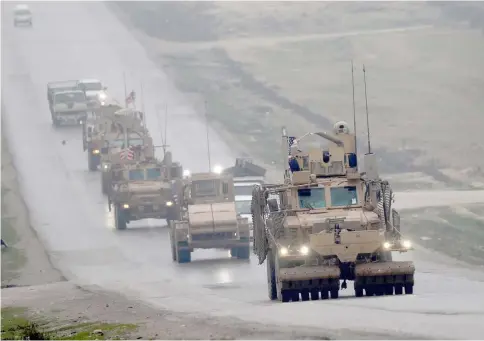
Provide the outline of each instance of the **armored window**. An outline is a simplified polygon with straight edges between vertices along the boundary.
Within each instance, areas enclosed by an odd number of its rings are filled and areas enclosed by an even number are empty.
[[[234,187],[236,196],[251,196],[252,194],[253,189],[254,185],[243,185],[239,186],[235,185]]]
[[[193,182],[192,198],[193,197],[198,197],[215,196],[219,195],[219,190],[220,182],[217,180],[198,180]]]
[[[356,186],[347,186],[343,187],[339,187],[331,188],[330,192],[331,196],[331,205],[334,207],[338,207],[354,205],[358,204],[357,191]]]
[[[80,92],[68,92],[70,93],[66,93],[56,94],[55,99],[56,103],[64,103],[81,102],[85,102],[86,99],[84,93]]]
[[[98,91],[103,90],[102,84],[98,82],[94,82],[90,83],[82,83],[82,85],[85,91]]]
[[[140,170],[129,170],[129,180],[135,180],[133,181],[140,180],[144,180],[145,178],[144,170],[142,169],[138,169]]]
[[[30,15],[31,13],[32,12],[28,9],[17,9],[19,10],[15,10],[15,15]]]
[[[128,141],[129,146],[142,146],[143,144],[143,140],[139,138],[130,138]]]
[[[242,214],[251,214],[251,200],[244,200],[242,201],[235,201],[236,209],[237,213]]]
[[[161,178],[161,169],[159,168],[150,168],[146,170],[147,174],[147,180],[156,180]]]
[[[222,187],[223,194],[228,194],[229,190],[228,189],[228,184],[227,182],[223,182]]]
[[[300,208],[306,208],[313,209],[322,208],[326,207],[325,194],[325,188],[302,188],[298,190],[298,199]]]

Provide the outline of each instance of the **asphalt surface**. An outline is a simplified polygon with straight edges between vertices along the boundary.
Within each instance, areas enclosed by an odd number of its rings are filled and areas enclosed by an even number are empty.
[[[132,224],[127,231],[114,231],[112,214],[108,212],[106,200],[100,192],[100,174],[87,172],[87,157],[82,150],[81,133],[78,128],[52,128],[46,97],[46,85],[49,81],[85,78],[99,78],[105,82],[114,96],[123,100],[123,71],[137,83],[142,79],[147,122],[156,144],[161,144],[163,114],[156,114],[156,108],[169,104],[169,142],[175,158],[193,172],[207,170],[207,163],[204,124],[166,77],[148,58],[144,50],[103,4],[90,2],[72,3],[32,3],[34,28],[14,28],[11,15],[12,3],[2,3],[2,99],[6,109],[4,122],[25,198],[31,213],[32,222],[55,263],[68,279],[83,284],[92,284],[141,299],[160,307],[193,313],[207,313],[217,316],[232,316],[252,321],[324,328],[335,332],[349,331],[356,333],[383,333],[396,336],[411,335],[427,338],[480,338],[484,333],[484,275],[421,249],[406,255],[401,259],[414,259],[417,269],[415,294],[411,296],[380,297],[285,304],[270,302],[267,298],[265,265],[259,266],[255,257],[248,261],[231,260],[224,251],[195,251],[192,264],[178,265],[172,262],[168,233],[161,221],[145,221]],[[399,193],[397,197],[401,208],[449,204],[442,197],[446,195],[452,203],[484,202],[483,191],[438,194],[418,193]],[[211,134],[212,162],[230,166],[234,160],[227,146]],[[342,293],[352,295],[352,289]]]

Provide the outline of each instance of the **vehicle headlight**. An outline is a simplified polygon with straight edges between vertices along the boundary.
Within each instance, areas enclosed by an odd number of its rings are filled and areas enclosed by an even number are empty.
[[[300,254],[305,256],[309,254],[309,247],[305,245],[301,246],[299,250]]]
[[[412,243],[408,240],[404,240],[402,244],[404,248],[409,249],[412,247]]]
[[[107,97],[108,96],[104,93],[99,93],[99,98],[102,100],[106,99]]]
[[[108,164],[103,164],[103,168],[104,170],[108,170],[110,167],[110,165]]]
[[[129,209],[130,205],[129,207],[129,204],[123,204],[123,208],[125,209]]]
[[[214,165],[213,172],[217,174],[221,174],[223,170],[223,167],[220,165],[216,165],[215,167]]]
[[[386,249],[390,249],[392,245],[392,244],[388,242],[384,242],[383,244],[383,248]]]
[[[288,248],[284,247],[281,247],[279,251],[279,252],[281,256],[285,256],[288,255],[289,252]]]
[[[91,152],[94,154],[99,154],[100,152],[100,150],[96,149]],[[105,166],[107,166],[106,164]]]
[[[168,201],[167,203],[166,201],[166,206],[170,207],[174,204],[173,203],[172,201]]]
[[[189,177],[190,175],[190,171],[188,170],[184,170],[183,173],[184,178],[185,177]]]

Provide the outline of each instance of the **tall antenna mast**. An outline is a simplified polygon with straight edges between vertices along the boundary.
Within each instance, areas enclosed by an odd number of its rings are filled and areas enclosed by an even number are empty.
[[[366,109],[367,127],[368,148],[368,154],[371,154],[371,150],[370,133],[369,117],[368,106],[367,90],[366,77],[366,71],[364,63],[363,66],[364,83],[365,93],[365,97]]]
[[[352,84],[352,92],[353,108],[353,112],[354,128],[354,132],[355,138],[354,136],[355,142],[355,154],[358,155],[357,150],[357,132],[356,127],[357,129],[356,122],[356,114],[355,95],[355,91],[354,72],[354,68],[353,59],[351,62],[351,66]]]
[[[126,72],[123,72],[123,76],[124,90],[124,95],[125,107],[128,107],[127,98],[128,96],[127,91],[126,76]]]
[[[141,81],[140,80],[140,84],[141,100],[141,111],[143,116],[142,117],[143,123],[146,128],[146,115],[145,110],[144,99],[143,86]]]
[[[165,105],[165,119],[164,136],[164,140],[163,147],[164,153],[166,153],[167,141],[167,129],[168,115],[167,102]]]
[[[207,102],[205,99],[204,104],[205,113],[206,125],[206,131],[207,147],[208,159],[209,173],[211,170],[211,162],[209,137],[209,128],[208,121],[207,106]]]

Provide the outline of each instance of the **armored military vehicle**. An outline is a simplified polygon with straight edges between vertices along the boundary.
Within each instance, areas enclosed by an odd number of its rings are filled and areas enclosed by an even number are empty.
[[[364,160],[366,172],[359,174],[355,149],[355,135],[351,133],[346,122],[337,122],[332,134],[321,132],[304,135],[320,136],[329,141],[327,147],[310,148],[307,153],[300,148],[300,140],[283,134],[283,149],[287,165],[284,184],[256,186],[252,198],[252,209],[254,228],[254,253],[258,256],[260,265],[266,260],[268,291],[270,300],[290,301],[338,298],[340,287],[346,289],[348,279],[354,281],[355,296],[390,295],[409,294],[413,293],[415,267],[413,263],[392,261],[392,252],[406,252],[412,248],[411,243],[403,239],[400,233],[400,221],[398,213],[391,208],[392,192],[390,185],[378,176],[375,154],[367,153]],[[275,196],[280,200],[270,199]]]
[[[100,164],[101,160],[101,154],[100,152],[104,144],[105,139],[109,140],[109,138],[112,134],[115,138],[118,132],[116,125],[112,126],[114,121],[115,123],[117,118],[116,113],[123,108],[116,102],[111,102],[101,106],[88,115],[82,126],[82,132],[83,150],[87,152],[87,157],[88,169],[91,171],[95,171]]]
[[[104,129],[102,134],[101,160],[100,158],[102,172],[101,179],[101,186],[104,194],[108,194],[112,186],[112,181],[113,171],[123,167],[123,165],[145,160],[149,160],[154,158],[154,148],[152,139],[144,124],[142,113],[133,109],[122,109],[117,111],[112,115],[106,115],[101,118],[99,122],[104,122]]]
[[[112,187],[108,195],[108,199],[109,211],[113,205],[116,229],[126,229],[128,223],[132,221],[151,218],[154,219],[165,219],[169,222],[179,218],[179,214],[175,208],[176,206],[174,195],[181,187],[181,183],[183,176],[183,171],[182,166],[178,163],[172,163],[171,152],[166,152],[164,160],[161,162],[153,158],[141,160],[134,163],[127,163],[113,170]]]
[[[250,232],[247,218],[243,218],[237,214],[234,199],[234,192],[233,180],[231,176],[212,172],[208,173],[195,173],[186,178],[182,191],[177,196],[177,200],[180,207],[180,219],[170,223],[170,235],[173,261],[180,263],[186,263],[191,261],[191,252],[196,248],[209,249],[229,249],[232,256],[241,259],[249,259],[250,253],[250,243],[249,238]]]

